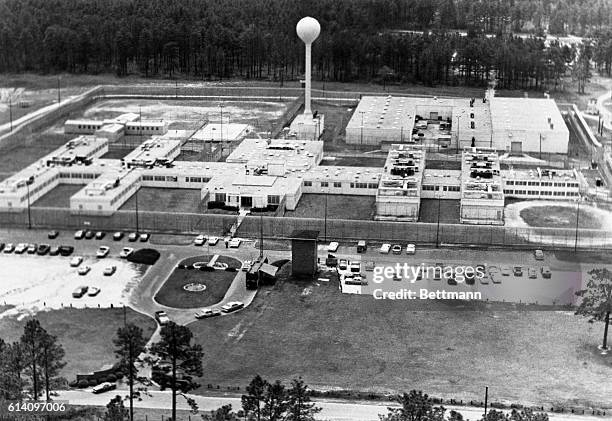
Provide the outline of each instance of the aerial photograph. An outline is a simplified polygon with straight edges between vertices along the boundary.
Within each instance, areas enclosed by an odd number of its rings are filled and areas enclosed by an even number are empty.
[[[0,0],[0,421],[612,421],[612,97],[612,0]]]

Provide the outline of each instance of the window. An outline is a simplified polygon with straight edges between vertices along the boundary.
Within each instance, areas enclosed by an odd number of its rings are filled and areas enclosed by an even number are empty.
[[[102,205],[98,205],[98,210],[102,210]]]
[[[320,184],[322,188],[326,188],[329,187],[329,183],[327,182],[321,182]]]
[[[312,185],[312,181],[304,181],[304,186],[307,187],[311,187]]]
[[[368,183],[368,188],[371,189],[376,189],[378,188],[378,184],[376,183]]]
[[[342,183],[340,182],[334,182],[333,185],[334,188],[340,188],[342,187]]]
[[[226,194],[224,193],[216,193],[215,196],[215,201],[220,202],[225,202],[226,200]]]
[[[178,181],[178,177],[174,176],[166,176],[166,181],[171,182],[176,182]]]
[[[504,190],[504,194],[513,194],[514,192],[514,190]]]
[[[514,185],[514,181],[512,180],[510,180],[506,182],[506,185]]]
[[[278,205],[280,202],[280,196],[278,195],[268,195],[268,204],[274,205]]]
[[[539,186],[539,182],[532,181],[527,183],[529,184],[527,185],[532,186]]]
[[[554,184],[555,187],[566,187],[566,183],[556,182]]]
[[[143,181],[151,181],[153,180],[153,176],[147,175],[143,175],[143,178],[142,176]]]
[[[154,176],[154,180],[157,181],[165,181],[165,176]]]
[[[461,191],[460,190],[460,186],[449,186],[448,189],[448,191],[457,192]]]

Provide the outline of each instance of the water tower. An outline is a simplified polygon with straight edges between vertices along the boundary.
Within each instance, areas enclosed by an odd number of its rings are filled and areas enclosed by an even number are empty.
[[[316,40],[320,33],[320,25],[318,21],[311,17],[304,17],[297,23],[296,28],[297,35],[305,43],[305,88],[304,113],[295,117],[291,125],[291,131],[300,139],[318,140],[323,130],[323,116],[319,114],[314,118],[311,107],[311,51],[312,43]]]

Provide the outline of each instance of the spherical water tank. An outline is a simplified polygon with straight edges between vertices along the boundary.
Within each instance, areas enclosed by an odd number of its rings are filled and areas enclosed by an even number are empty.
[[[304,17],[298,22],[296,26],[296,30],[297,34],[304,43],[309,44],[316,40],[320,33],[320,26],[319,22],[315,19],[311,17]]]

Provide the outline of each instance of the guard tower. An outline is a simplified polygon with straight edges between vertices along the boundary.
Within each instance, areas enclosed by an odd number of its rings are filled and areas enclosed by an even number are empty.
[[[317,271],[317,242],[319,231],[315,230],[296,230],[291,233],[292,247],[292,275],[302,277],[312,277]]]

